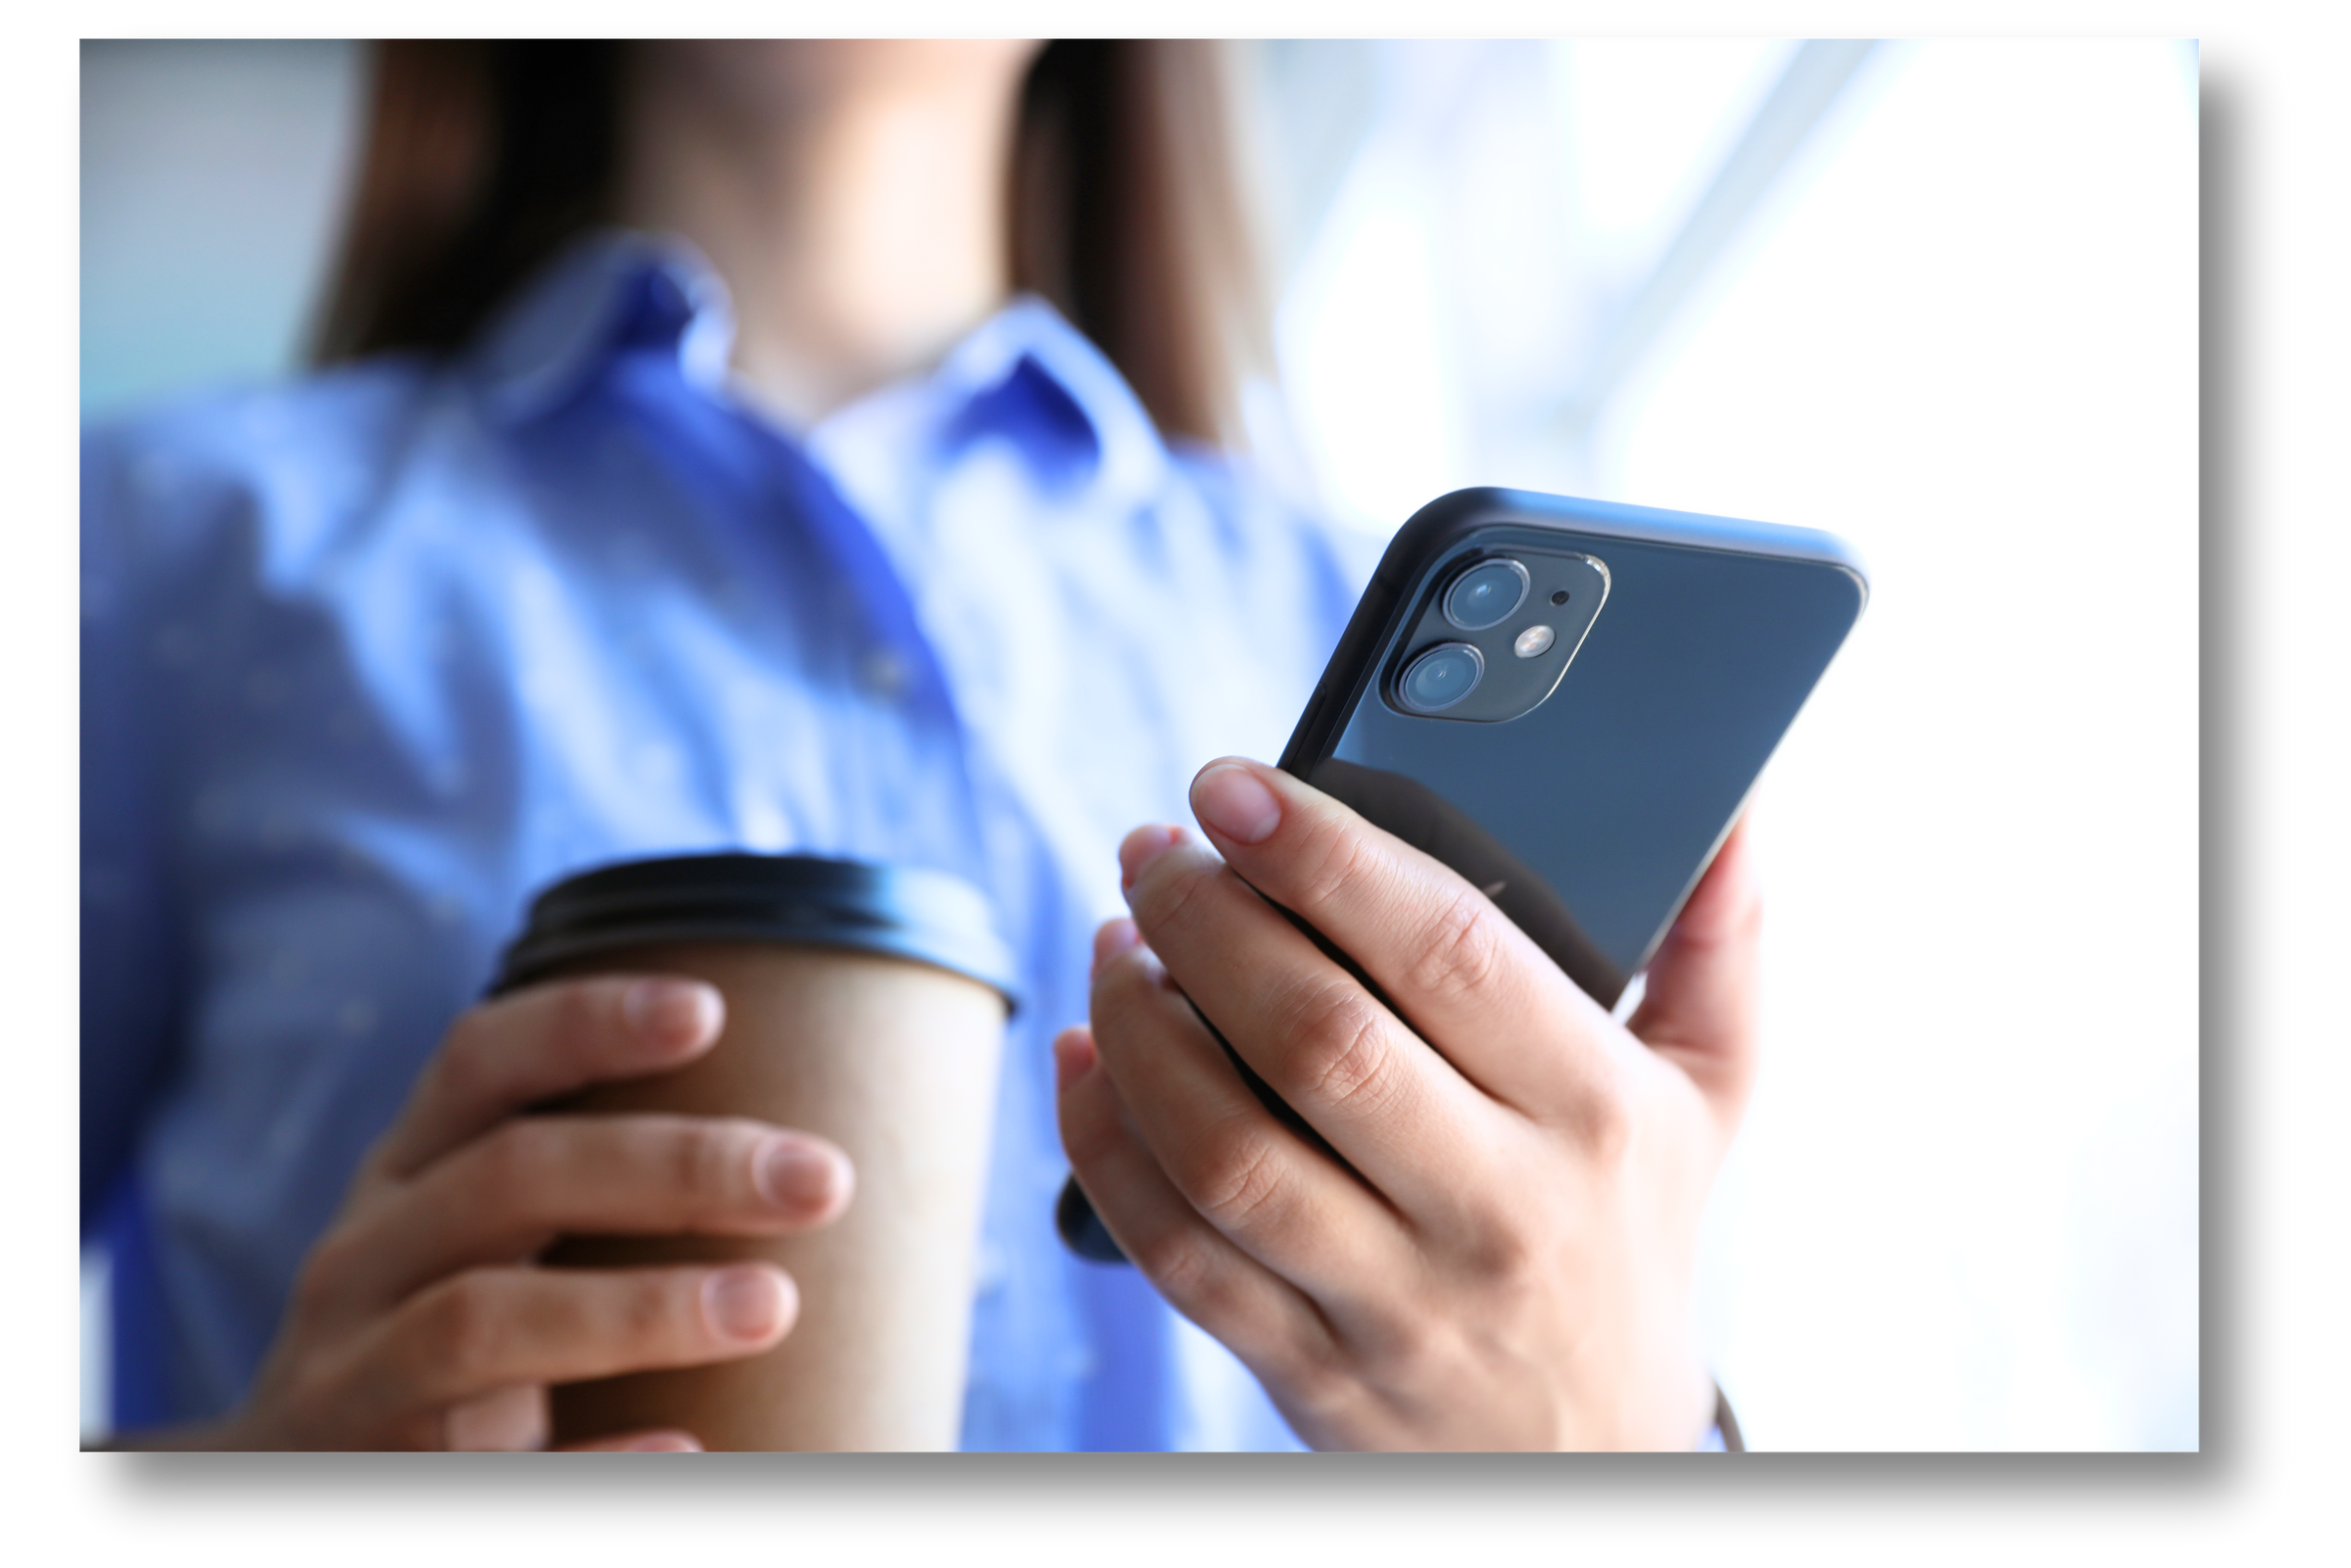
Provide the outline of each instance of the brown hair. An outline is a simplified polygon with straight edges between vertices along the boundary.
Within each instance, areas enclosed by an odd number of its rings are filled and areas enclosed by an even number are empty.
[[[1269,361],[1269,331],[1232,142],[1224,50],[1205,41],[1062,40],[1040,51],[1023,87],[1009,194],[1013,285],[1046,297],[1117,365],[1166,435],[1238,444],[1240,379]],[[458,348],[501,302],[583,228],[609,217],[619,157],[621,44],[613,42],[393,41],[377,44],[362,165],[313,344],[318,364],[398,349],[444,355]]]

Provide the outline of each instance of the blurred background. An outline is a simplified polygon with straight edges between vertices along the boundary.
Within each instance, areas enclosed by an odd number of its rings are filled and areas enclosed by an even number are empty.
[[[1587,42],[1264,42],[1235,46],[1277,298],[1278,380],[1252,398],[1252,433],[1267,461],[1338,517],[1382,534],[1445,489],[1495,483],[1831,529],[1854,543],[1872,567],[1872,607],[1766,775],[1755,811],[1770,898],[1764,1077],[1708,1216],[1699,1305],[1707,1349],[1755,1447],[1829,1449],[2194,1449],[2198,1444],[2198,69],[2194,45],[2155,41],[1864,43],[1674,39]],[[336,43],[83,43],[81,54],[81,410],[94,419],[213,384],[292,373],[355,150],[364,52]],[[84,1257],[83,1432],[103,1432],[105,1259]]]

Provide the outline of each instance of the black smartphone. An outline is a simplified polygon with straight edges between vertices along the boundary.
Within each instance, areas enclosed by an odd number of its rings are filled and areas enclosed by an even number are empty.
[[[1594,999],[1612,1008],[1652,956],[1736,820],[1764,766],[1864,608],[1868,584],[1854,552],[1831,534],[1495,488],[1452,492],[1418,510],[1394,537],[1278,764],[1455,870],[1480,888]],[[1065,1240],[1082,1256],[1108,1261],[1121,1256],[1073,1180],[1056,1214]],[[1234,1056],[1259,1098],[1295,1130],[1321,1141]]]

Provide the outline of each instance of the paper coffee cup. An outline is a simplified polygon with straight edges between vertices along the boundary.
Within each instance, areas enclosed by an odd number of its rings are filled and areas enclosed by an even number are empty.
[[[709,1053],[678,1071],[596,1086],[562,1104],[564,1113],[660,1112],[749,1117],[827,1137],[847,1152],[857,1171],[854,1201],[835,1223],[802,1235],[762,1239],[691,1236],[566,1238],[544,1258],[548,1265],[615,1268],[681,1261],[765,1259],[783,1266],[799,1287],[800,1314],[782,1345],[755,1357],[565,1386],[552,1391],[554,1442],[568,1443],[648,1426],[685,1427],[709,1449],[941,1449],[955,1447],[964,1388],[977,1246],[1004,1026],[1014,1000],[1011,961],[979,891],[945,874],[816,858],[730,854],[634,862],[584,873],[546,891],[507,955],[496,989],[600,971],[690,974],[714,984],[726,997],[726,1027]]]

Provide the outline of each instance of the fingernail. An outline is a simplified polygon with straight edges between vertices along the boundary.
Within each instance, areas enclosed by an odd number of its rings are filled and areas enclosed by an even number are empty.
[[[1205,827],[1239,843],[1255,845],[1270,837],[1280,822],[1280,806],[1274,794],[1252,771],[1238,764],[1212,765],[1194,780],[1190,796],[1193,809]]]
[[[715,1032],[721,1021],[723,1004],[714,988],[696,981],[666,978],[648,978],[636,981],[625,991],[622,1002],[623,1018],[634,1032],[650,1043],[677,1049],[699,1043]]]
[[[709,1321],[728,1337],[749,1341],[766,1339],[783,1324],[787,1309],[786,1294],[778,1276],[764,1269],[748,1266],[722,1270],[706,1280],[702,1293],[704,1311]]]
[[[655,1433],[629,1444],[627,1451],[699,1452],[703,1450],[697,1440],[687,1433]]]
[[[1151,826],[1133,830],[1122,843],[1119,852],[1123,875],[1122,887],[1130,888],[1146,867],[1182,838],[1182,829],[1165,826]]]
[[[1139,930],[1131,920],[1118,919],[1103,924],[1095,933],[1092,950],[1092,968],[1088,977],[1104,964],[1138,945],[1140,940]]]
[[[781,1136],[770,1139],[759,1151],[754,1164],[755,1180],[763,1196],[775,1207],[796,1212],[815,1211],[828,1207],[841,1182],[840,1163],[827,1150],[797,1138]]]

